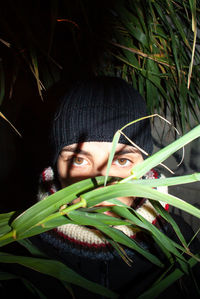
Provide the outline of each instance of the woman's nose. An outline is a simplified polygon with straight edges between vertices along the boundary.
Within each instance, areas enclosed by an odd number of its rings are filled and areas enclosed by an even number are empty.
[[[95,177],[96,176],[106,176],[107,165],[103,166],[101,166],[95,169],[97,170],[95,171],[96,173]]]

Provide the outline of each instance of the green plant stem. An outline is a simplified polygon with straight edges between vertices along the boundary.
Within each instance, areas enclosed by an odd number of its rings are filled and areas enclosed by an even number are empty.
[[[13,230],[0,237],[1,242],[1,246],[3,246],[9,243],[11,243],[11,242],[16,240],[16,232],[17,231]]]
[[[66,215],[70,212],[79,208],[85,208],[87,205],[86,200],[84,198],[80,198],[80,201],[79,202],[69,206],[63,209],[58,212],[51,215],[47,217],[37,224],[37,226],[42,225],[48,221],[49,221],[61,216]]]
[[[67,207],[68,208],[66,208],[45,218],[41,221],[32,227],[41,226],[43,227],[46,222],[57,218],[61,216],[66,215],[71,211],[75,210],[82,207],[83,208],[87,206],[86,202],[84,198],[81,198],[79,202]],[[13,241],[13,240],[17,240],[21,238],[17,236],[17,230],[13,229],[13,230],[6,234],[0,237],[1,242],[2,246],[7,244]]]

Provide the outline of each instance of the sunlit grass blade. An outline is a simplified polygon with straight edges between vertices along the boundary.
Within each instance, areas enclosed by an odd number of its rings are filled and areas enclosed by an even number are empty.
[[[0,247],[1,247],[8,244],[13,242],[16,241],[15,234],[16,233],[12,230],[6,233],[1,236],[0,237]]]
[[[187,244],[183,235],[181,232],[179,227],[175,221],[171,216],[170,213],[167,212],[160,203],[150,200],[151,203],[155,209],[159,214],[161,216],[169,223],[170,223],[174,230],[176,234],[180,240],[183,246],[187,249]]]
[[[64,216],[62,216],[58,213],[57,212],[57,216],[52,218],[51,220],[48,220],[48,217],[41,222],[43,223],[39,223],[27,230],[17,234],[16,238],[19,240],[26,238],[28,238],[37,234],[40,234],[49,230],[65,224],[74,223],[74,222]],[[130,225],[130,224],[117,218],[98,213],[99,214],[93,213],[81,212],[84,216],[89,218],[99,220],[109,225]],[[77,209],[76,211],[77,215],[79,212]],[[55,214],[51,215],[54,216],[54,215]],[[69,214],[68,212],[67,215]]]
[[[116,147],[118,143],[120,137],[120,133],[121,132],[117,131],[114,136],[113,139],[112,143],[112,147],[110,153],[107,165],[106,173],[105,177],[104,186],[106,185],[108,178],[110,169],[115,153]]]
[[[112,207],[112,211],[120,216],[125,218],[129,220],[134,225],[136,225],[141,231],[141,229],[147,232],[147,231],[152,235],[157,232],[154,225],[149,222],[145,222],[148,220],[144,219],[146,221],[144,221],[139,217],[139,213],[131,208],[125,205],[124,204],[123,209],[118,206],[116,206]],[[185,252],[185,248],[175,242],[172,241],[175,247],[180,250]],[[169,239],[168,237],[163,234],[164,238],[166,237]],[[132,212],[132,213],[129,211],[130,209]],[[158,237],[156,234],[155,237]]]
[[[170,263],[174,263],[173,256],[175,256],[176,260],[180,265],[182,269],[185,273],[188,273],[188,266],[187,262],[183,256],[182,253],[184,252],[188,252],[189,251],[184,249],[186,248],[181,248],[181,246],[175,242],[171,240],[168,236],[161,232],[157,227],[153,225],[142,216],[135,211],[133,210],[135,213],[147,227],[147,229],[152,236],[154,240],[159,246],[170,262]],[[181,250],[182,252],[181,254],[177,249]]]
[[[96,189],[90,192],[88,192],[81,196],[85,199],[87,203],[87,207],[93,206],[99,203],[104,200],[105,201],[113,198],[124,197],[139,197],[152,199],[157,201],[161,201],[165,202],[197,217],[200,218],[200,210],[188,203],[172,195],[163,193],[159,191],[146,186],[138,185],[137,189],[133,184],[125,183],[123,184],[117,184],[108,186],[101,189]]]
[[[101,222],[107,225],[125,225],[130,226],[131,224],[126,221],[120,219],[115,217],[109,216],[104,214],[96,213],[90,213],[79,210],[75,210],[77,211],[73,211],[72,214],[71,213],[70,211],[68,214],[71,219],[70,215],[77,215],[76,216],[76,217],[81,216],[79,217],[84,217],[89,220],[90,219],[91,221],[96,220]],[[76,219],[78,219],[77,217]]]
[[[120,181],[119,183],[129,182],[135,185],[139,184],[151,187],[168,186],[173,186],[182,184],[186,184],[194,182],[200,181],[200,173],[195,173],[187,175],[183,176],[180,176],[168,178],[152,179],[139,180],[137,179],[132,179],[132,176],[126,178]]]
[[[98,177],[95,179],[87,179],[80,182],[74,184],[55,193],[55,194],[51,195],[37,203],[28,209],[16,218],[11,224],[12,228],[19,232],[24,231],[37,224],[45,218],[55,212],[57,212],[62,205],[70,203],[74,199],[78,197],[82,192],[85,192],[103,184],[104,180],[104,177]]]
[[[14,230],[11,230],[3,234],[2,235],[0,238],[0,247],[4,246],[10,243],[32,237],[32,236],[37,235],[50,230],[59,226],[66,224],[73,223],[72,221],[65,217],[60,215],[56,216],[58,217],[52,219],[52,220],[47,221],[42,224],[36,224],[36,225],[18,233]]]
[[[64,281],[77,285],[98,294],[106,296],[110,298],[117,298],[117,295],[113,292],[101,286],[86,279],[62,263],[58,261],[54,260],[37,258],[33,257],[17,256],[2,252],[0,252],[0,263],[16,263],[21,265],[27,267],[44,274],[49,275],[58,279]]]
[[[121,207],[117,205],[112,207],[112,211],[121,217],[126,218],[124,219],[130,220],[133,225],[135,225],[141,229],[148,230],[148,226],[144,225],[146,224],[140,220],[137,216],[137,215],[131,213],[128,208],[130,208],[126,205],[122,205],[120,206],[124,208],[119,208]]]
[[[68,214],[69,218],[73,220],[75,222],[80,225],[90,225],[95,227],[102,232],[114,240],[114,241],[133,249],[142,255],[157,266],[162,267],[163,265],[161,261],[155,256],[146,250],[142,248],[139,244],[132,239],[127,236],[122,232],[119,230],[109,226],[100,221],[98,221],[94,219],[87,218],[79,212],[78,214],[77,211],[73,211]]]
[[[158,241],[158,245],[161,241],[163,247],[165,248],[164,252],[169,251],[171,254],[175,255],[178,262],[185,273],[188,273],[188,267],[187,262],[183,256],[177,249],[175,245],[175,242],[170,239],[169,237],[164,234],[158,229],[149,222],[143,217],[141,215],[137,213],[138,217],[149,227],[149,231],[154,235],[154,239]]]
[[[161,241],[153,235],[152,236],[152,237],[155,243],[157,243],[159,247],[166,257],[171,265],[173,265],[175,261],[174,255],[162,244],[162,239]]]
[[[165,160],[175,152],[184,146],[200,136],[200,125],[198,125],[190,131],[183,136],[178,139],[156,153],[142,162],[142,163],[137,165],[132,169],[132,173],[134,178],[140,178],[152,168],[153,168],[161,163]]]
[[[11,229],[11,228],[9,224],[12,217],[15,213],[16,212],[12,212],[8,213],[0,214],[0,236],[6,234],[4,233],[8,233]]]
[[[25,238],[29,238],[35,235],[40,234],[49,230],[57,227],[62,225],[72,223],[69,219],[64,216],[57,214],[56,217],[51,217],[53,218],[49,220],[45,218],[42,222],[36,223],[35,225],[20,231],[21,232],[19,232],[15,230],[10,231],[0,237],[0,247],[18,240],[21,240]],[[51,215],[54,216],[54,214]]]
[[[169,256],[168,252],[170,252],[174,255],[178,257],[180,260],[180,264],[185,263],[185,260],[176,248],[177,247],[181,250],[181,246],[178,245],[176,246],[175,242],[172,242],[170,238],[168,237],[138,213],[134,210],[130,208],[128,209],[131,209],[132,213],[126,208],[122,208],[115,206],[117,207],[113,207],[113,211],[115,212],[119,215],[128,219],[134,224],[136,224],[140,226],[140,222],[143,223],[141,227],[145,227],[145,230],[149,232],[153,237],[156,241],[158,244],[162,243],[162,250],[164,247],[164,252],[168,254]],[[184,269],[186,270],[185,265],[183,264]],[[138,220],[135,218],[138,217]],[[184,247],[183,250],[184,252]]]

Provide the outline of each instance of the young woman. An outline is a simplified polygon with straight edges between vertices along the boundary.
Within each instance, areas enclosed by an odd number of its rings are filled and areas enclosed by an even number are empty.
[[[44,170],[41,177],[38,200],[41,200],[60,189],[87,178],[94,178],[98,176],[105,176],[106,168],[111,148],[111,142],[116,131],[128,123],[132,121],[146,116],[146,110],[145,101],[135,89],[122,79],[110,77],[96,77],[89,80],[79,82],[65,94],[60,103],[52,123],[51,134],[51,151],[52,155],[51,166]],[[131,249],[121,245],[126,253],[132,261],[128,266],[102,233],[93,227],[82,226],[74,224],[66,224],[36,237],[35,241],[39,247],[53,258],[58,259],[87,279],[100,284],[118,293],[121,298],[135,298],[151,285],[161,273],[159,268]],[[120,138],[110,170],[109,176],[124,178],[128,176],[134,165],[141,163],[146,157],[142,150],[151,155],[153,148],[151,133],[150,122],[146,119],[127,127],[123,132],[135,143],[134,147],[123,135]],[[169,229],[165,222],[156,212],[148,200],[144,198],[122,197],[118,200],[134,208],[139,213],[165,233],[169,233]],[[116,226],[116,228],[137,242],[144,248],[164,261],[164,255],[149,235],[142,233],[129,226]],[[85,289],[74,286],[73,290],[76,298],[101,298],[101,296],[91,293]],[[157,178],[161,176],[154,168],[146,174],[142,179]],[[98,206],[110,206],[110,202],[101,202]],[[111,211],[104,212],[108,215],[119,217]],[[167,188],[161,188],[161,192],[167,192]],[[167,205],[163,204],[164,208],[168,209]],[[56,288],[55,294],[60,294]],[[51,295],[53,287],[51,286]]]

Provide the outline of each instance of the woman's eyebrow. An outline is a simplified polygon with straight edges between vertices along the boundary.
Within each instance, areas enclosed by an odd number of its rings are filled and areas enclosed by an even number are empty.
[[[87,151],[83,150],[78,146],[68,146],[64,148],[61,150],[61,154],[63,152],[70,152],[78,154],[82,154],[84,155],[91,156],[91,153]],[[129,148],[120,150],[115,152],[115,156],[116,156],[133,153],[134,154],[139,154],[139,152],[137,148],[132,147],[131,149],[131,147]]]
[[[91,155],[88,151],[82,150],[78,147],[74,146],[69,146],[67,147],[62,149],[61,152],[61,153],[64,152],[71,152],[77,154],[81,154],[89,156],[91,156]]]
[[[134,148],[123,149],[115,152],[115,155],[122,155],[131,153],[135,154],[139,154],[140,153],[138,149],[133,147]]]

